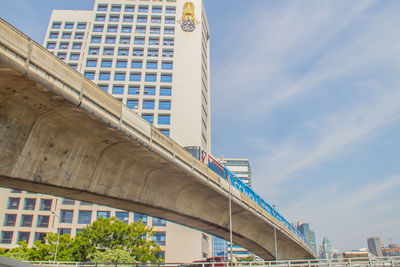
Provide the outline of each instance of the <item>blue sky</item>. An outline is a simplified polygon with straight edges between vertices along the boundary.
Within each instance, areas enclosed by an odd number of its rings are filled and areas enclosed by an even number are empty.
[[[330,239],[334,247],[342,251],[366,247],[366,237],[379,235],[387,245],[391,235],[396,243],[400,243],[400,139],[400,7],[400,1],[393,0],[327,1],[314,0],[292,1],[253,0],[249,1],[205,0],[211,30],[212,70],[212,143],[214,156],[245,157],[251,160],[254,188],[269,202],[277,205],[277,209],[290,221],[300,220],[309,223],[316,232],[319,245],[324,235]],[[91,9],[93,0],[2,0],[0,16],[41,44],[52,9]]]

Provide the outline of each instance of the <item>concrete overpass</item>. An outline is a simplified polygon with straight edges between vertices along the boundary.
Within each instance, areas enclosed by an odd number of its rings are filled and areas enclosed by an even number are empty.
[[[91,202],[162,218],[224,238],[229,240],[229,186],[227,182],[134,112],[36,43],[4,21],[0,19],[0,186],[38,192]],[[233,242],[266,259],[294,259],[315,257],[313,250],[284,225],[239,191],[232,187]],[[274,227],[277,233],[278,255],[275,255],[274,240]]]

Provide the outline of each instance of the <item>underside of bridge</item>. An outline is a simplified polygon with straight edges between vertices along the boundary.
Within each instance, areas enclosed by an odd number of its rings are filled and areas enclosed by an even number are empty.
[[[211,175],[212,179],[202,177],[176,161],[174,155],[163,155],[151,141],[147,143],[134,135],[126,133],[117,125],[102,117],[82,101],[72,101],[59,93],[55,88],[62,90],[63,85],[52,76],[32,67],[31,63],[8,55],[2,47],[0,51],[0,186],[31,191],[85,201],[162,218],[224,238],[229,240],[229,216],[228,203],[229,195],[222,189],[222,183],[216,175]],[[275,259],[273,227],[277,227],[278,259],[314,258],[312,251],[276,224],[273,217],[269,218],[248,208],[244,203],[235,198],[232,205],[233,229],[233,242],[266,259]],[[63,68],[67,71],[75,72],[56,58],[50,68]],[[105,94],[98,88],[98,94]]]

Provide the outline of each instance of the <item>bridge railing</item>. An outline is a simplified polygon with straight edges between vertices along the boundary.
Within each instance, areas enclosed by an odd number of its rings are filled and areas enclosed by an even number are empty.
[[[49,88],[66,99],[72,104],[85,110],[111,126],[123,132],[145,146],[151,149],[168,160],[179,164],[194,174],[203,178],[205,182],[209,183],[223,191],[225,195],[230,194],[228,183],[170,138],[166,136],[136,113],[100,88],[77,71],[9,24],[0,18],[0,59],[8,62],[14,69],[30,78],[36,82]],[[268,223],[294,240],[312,255],[314,254],[312,248],[303,240],[293,233],[280,221],[266,211],[244,194],[233,187],[232,192],[233,200],[236,204],[244,206],[267,219]]]
[[[379,258],[348,258],[326,259],[301,260],[279,261],[265,261],[243,262],[204,262],[182,263],[106,263],[96,263],[74,262],[64,262],[42,261],[29,261],[28,263],[44,267],[101,267],[115,267],[122,266],[143,267],[147,266],[152,267],[157,267],[161,266],[170,267],[226,267],[230,266],[237,267],[262,267],[266,266],[271,267],[400,267],[400,257],[381,257]]]

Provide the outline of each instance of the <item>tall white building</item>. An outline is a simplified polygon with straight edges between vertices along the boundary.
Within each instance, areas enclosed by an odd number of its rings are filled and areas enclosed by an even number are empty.
[[[95,0],[93,10],[53,10],[43,45],[50,51],[139,114],[166,134],[183,146],[200,146],[210,153],[210,83],[209,32],[207,18],[202,0]],[[162,246],[166,262],[189,262],[210,257],[211,239],[207,234],[172,223],[138,214],[87,203],[15,190],[1,189],[2,193],[0,197],[1,204],[0,215],[1,229],[0,247],[8,248],[15,247],[18,241],[25,240],[31,245],[37,240],[42,239],[45,232],[54,232],[69,233],[73,236],[85,225],[100,217],[116,216],[125,221],[130,222],[142,219],[155,228],[156,233],[155,239]]]

